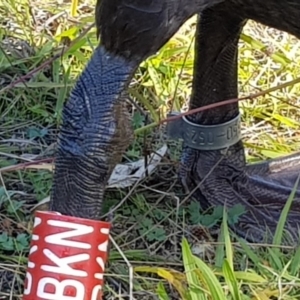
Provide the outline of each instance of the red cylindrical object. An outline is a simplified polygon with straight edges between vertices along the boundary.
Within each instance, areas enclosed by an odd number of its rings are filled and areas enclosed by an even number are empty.
[[[28,262],[23,300],[98,300],[102,299],[103,278],[106,260],[108,255],[107,251],[109,239],[110,223],[62,215],[54,212],[36,212]]]

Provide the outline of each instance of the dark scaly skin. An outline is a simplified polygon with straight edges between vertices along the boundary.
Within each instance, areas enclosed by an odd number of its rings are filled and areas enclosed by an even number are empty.
[[[122,95],[140,62],[160,49],[164,44],[179,28],[192,15],[206,7],[211,0],[188,1],[178,0],[152,0],[148,1],[140,0],[99,0],[96,9],[96,22],[102,45],[97,48],[86,68],[80,76],[63,110],[63,120],[58,141],[58,148],[55,165],[54,182],[51,198],[50,209],[67,215],[92,219],[100,219],[102,214],[101,210],[105,187],[115,165],[120,161],[122,156],[132,139],[132,130],[126,112],[122,106]],[[214,0],[215,4],[220,0]]]
[[[58,140],[58,150],[55,165],[54,183],[50,205],[50,209],[67,215],[93,219],[99,219],[101,215],[102,200],[105,186],[114,167],[121,159],[122,155],[132,140],[133,136],[128,117],[122,106],[121,94],[131,78],[137,64],[125,63],[124,59],[109,55],[103,47],[98,47],[87,66],[79,78],[71,95],[63,110],[63,121]]]
[[[220,0],[148,0],[99,0],[96,9],[96,23],[104,46],[97,49],[91,61],[81,76],[71,96],[64,109],[64,118],[59,140],[53,191],[51,201],[51,209],[70,215],[88,218],[97,219],[101,218],[101,207],[105,186],[113,168],[120,159],[130,141],[130,127],[126,122],[125,111],[121,109],[122,94],[139,63],[147,57],[155,53],[192,14],[206,9],[202,15],[197,47],[199,47],[197,55],[202,60],[196,60],[196,70],[191,108],[237,96],[236,58],[238,38],[246,18],[252,18],[269,25],[298,35],[298,15],[299,7],[296,1],[270,0],[266,3],[258,0],[229,0],[209,11],[208,6],[218,4]],[[185,173],[181,175],[188,187],[199,183],[208,173],[214,170],[200,188],[201,198],[210,204],[226,204],[230,206],[237,203],[243,203],[249,211],[235,228],[239,234],[255,241],[261,241],[266,230],[266,224],[273,233],[281,210],[292,187],[297,169],[285,167],[290,160],[246,167],[243,145],[240,141],[227,151],[196,151],[189,149],[184,150],[183,161],[191,170],[190,174]],[[204,124],[217,124],[231,119],[238,114],[238,105],[231,105],[224,108],[211,110],[191,117],[192,121]],[[293,239],[296,239],[299,214],[299,192],[290,216],[288,227]],[[273,173],[269,170],[273,168],[286,170]],[[222,162],[214,169],[214,166],[222,157]],[[261,203],[268,204],[268,208],[262,207]],[[298,163],[298,157],[292,159]]]
[[[199,151],[184,147],[180,172],[181,179],[186,188],[190,190],[203,181],[209,172],[212,172],[199,187],[196,194],[201,202],[211,205],[220,205],[225,204],[229,207],[235,204],[240,203],[246,206],[247,212],[233,228],[238,234],[252,241],[259,242],[270,239],[274,233],[282,210],[291,192],[299,173],[300,155],[296,154],[287,157],[258,164],[246,166],[243,144],[240,142],[225,151]],[[218,5],[203,12],[198,25],[196,47],[196,57],[194,73],[193,91],[190,108],[194,108],[228,99],[237,97],[237,44],[241,30],[245,23],[246,19],[250,18],[299,36],[300,33],[297,16],[300,16],[300,5],[287,5],[287,1],[241,1],[232,0]],[[232,104],[197,114],[190,117],[191,121],[201,124],[217,124],[225,122],[236,116],[238,112],[238,104]],[[289,233],[287,243],[297,243],[299,235],[298,229],[300,222],[300,190],[298,190],[290,212],[286,228]],[[266,233],[270,233],[267,238]]]

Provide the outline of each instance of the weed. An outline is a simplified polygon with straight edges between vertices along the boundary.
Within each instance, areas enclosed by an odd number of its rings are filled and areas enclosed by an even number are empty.
[[[105,291],[108,299],[127,299],[119,295],[119,291],[128,295],[129,277],[129,267],[134,268],[133,293],[137,299],[152,299],[156,294],[161,299],[299,299],[300,287],[299,274],[300,258],[300,248],[280,246],[284,237],[283,227],[290,198],[280,220],[272,246],[249,244],[229,231],[227,224],[234,224],[244,212],[243,205],[237,205],[225,212],[223,207],[216,207],[203,212],[199,203],[190,199],[184,204],[181,186],[175,182],[177,165],[180,152],[180,143],[170,142],[170,156],[165,158],[155,174],[132,189],[107,191],[105,211],[119,203],[126,196],[126,202],[114,213],[114,228],[112,234],[122,251],[122,256],[113,246],[110,252]],[[32,221],[32,208],[40,201],[49,195],[52,183],[52,173],[42,165],[34,170],[22,166],[34,159],[47,159],[52,158],[61,117],[62,107],[76,79],[86,64],[97,43],[94,27],[87,34],[80,35],[94,20],[94,3],[87,2],[82,5],[74,1],[71,8],[69,4],[47,1],[33,4],[27,1],[3,0],[0,4],[0,119],[0,274],[0,297],[14,294],[19,300],[22,289],[22,280],[17,280],[18,286],[12,286],[11,282],[15,275],[22,279],[26,268]],[[186,111],[191,89],[191,79],[193,73],[195,18],[191,18],[169,42],[155,55],[141,63],[129,88],[131,100],[128,104],[136,137],[124,156],[124,162],[137,160],[166,140],[162,130],[155,125],[171,110]],[[280,89],[251,100],[240,103],[242,118],[242,130],[247,159],[250,163],[287,154],[299,149],[299,84]],[[239,44],[239,94],[245,96],[269,88],[298,77],[300,61],[299,42],[292,36],[249,21],[245,28]],[[201,225],[205,230],[197,233],[191,240],[186,233],[186,225]],[[8,89],[10,84],[21,76],[32,73],[37,67],[39,71]],[[192,252],[195,247],[212,250],[210,254],[205,250],[199,258]],[[68,17],[70,10],[73,18]],[[55,56],[60,59],[51,60]]]

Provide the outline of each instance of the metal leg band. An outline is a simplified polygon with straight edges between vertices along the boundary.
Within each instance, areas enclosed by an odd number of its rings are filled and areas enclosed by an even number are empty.
[[[186,146],[199,150],[218,150],[226,148],[235,144],[240,141],[241,137],[240,114],[232,120],[222,124],[212,125],[203,125],[195,124],[187,120],[188,119],[184,116],[173,121],[167,123],[167,134],[170,138],[175,139],[182,139]],[[181,114],[178,112],[173,112],[167,115],[169,117]]]

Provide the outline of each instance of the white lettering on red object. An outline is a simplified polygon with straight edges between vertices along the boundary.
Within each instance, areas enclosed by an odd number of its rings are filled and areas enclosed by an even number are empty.
[[[69,266],[69,264],[76,263],[88,260],[90,259],[90,255],[85,253],[61,258],[55,255],[52,251],[48,249],[44,249],[43,252],[56,266],[44,265],[41,266],[41,269],[50,272],[73,276],[84,277],[88,276],[88,274],[86,271],[73,269],[73,268]]]
[[[37,295],[39,297],[43,299],[52,300],[82,300],[84,299],[85,291],[84,285],[79,281],[70,279],[68,279],[61,281],[61,282],[56,279],[52,278],[46,278],[48,277],[40,279],[40,280],[38,284]],[[64,295],[65,290],[67,286],[74,288],[76,291],[76,296],[68,296]],[[45,291],[47,285],[52,285],[55,289],[55,293],[50,293]]]
[[[30,272],[27,271],[26,275],[26,279],[24,279],[28,282],[27,283],[24,290],[24,295],[29,295],[31,293],[32,283],[32,274],[31,276]]]
[[[106,241],[98,245],[98,250],[104,252],[108,251],[107,250],[108,244],[108,238]],[[96,260],[99,266],[100,266],[100,270],[104,270],[105,264],[102,258],[101,257],[97,257]],[[101,273],[97,273],[93,276],[97,279],[102,280],[104,275],[103,272]],[[101,228],[100,231],[103,234],[107,235],[109,234],[109,230],[106,228]]]
[[[40,224],[41,224],[42,220],[40,219],[42,218],[36,217],[34,221],[34,226],[33,226],[34,228]],[[34,241],[39,239],[39,236],[34,234],[32,236],[32,240],[34,240]]]
[[[31,254],[37,251],[38,249],[39,248],[35,245],[31,247],[29,253],[30,254]],[[30,261],[28,261],[28,268],[33,268],[35,267],[35,263],[34,263]]]
[[[66,254],[55,250],[50,244],[60,246],[64,246],[72,248],[81,249],[85,252],[95,247],[91,241],[90,237],[87,237],[86,242],[78,241],[78,238],[84,235],[93,234],[94,228],[91,226],[54,220],[48,220],[46,225],[66,229],[71,229],[71,230],[48,235],[39,236],[35,233],[30,252],[31,254],[39,250],[41,262],[46,262],[39,266],[37,262],[29,261],[26,277],[26,286],[24,291],[24,295],[29,295],[38,297],[45,300],[97,300],[102,287],[98,282],[93,286],[84,286],[82,279],[91,275],[98,280],[103,280],[105,261],[100,256],[92,258],[99,267],[100,272],[93,274],[88,274],[88,270],[79,270],[70,264],[75,264],[84,265],[85,261],[92,259],[88,253],[75,254],[71,251],[70,255],[66,256]],[[106,237],[104,242],[96,246],[100,252],[107,252],[109,229],[104,228],[100,229],[101,235]],[[33,277],[35,268],[39,267],[42,271],[50,272],[43,277],[37,278]],[[72,276],[72,279],[57,279],[59,274]],[[33,226],[35,227],[43,223],[39,217]],[[40,250],[39,241],[43,239],[46,243]],[[89,289],[90,298],[85,297]],[[55,274],[55,278],[51,278],[51,273]],[[38,280],[37,284],[34,280]]]
[[[101,243],[98,247],[99,251],[107,252],[105,251],[107,251],[108,243],[108,238],[107,241],[103,243]],[[102,234],[107,235],[109,234],[109,230],[106,228],[101,228],[100,231]]]
[[[45,236],[45,241],[48,243],[63,246],[76,247],[82,249],[90,249],[91,245],[87,243],[65,240],[67,238],[72,238],[91,233],[94,231],[93,227],[91,226],[84,225],[54,220],[48,220],[47,223],[53,227],[57,227],[73,229],[72,231],[68,231],[66,232],[53,234],[46,237]]]
[[[102,289],[101,285],[96,285],[93,289],[91,297],[91,300],[97,300],[98,298],[99,291],[100,293]]]

